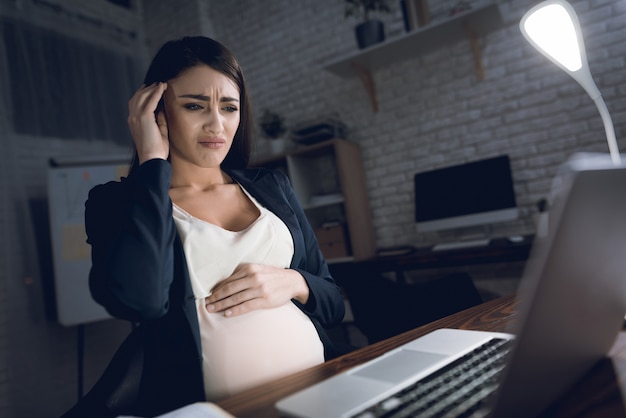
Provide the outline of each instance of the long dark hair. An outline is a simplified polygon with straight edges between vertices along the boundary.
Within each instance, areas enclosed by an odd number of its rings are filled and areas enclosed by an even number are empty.
[[[167,42],[162,46],[154,57],[148,69],[144,79],[144,84],[149,85],[156,82],[166,82],[176,77],[186,69],[202,64],[206,65],[230,78],[238,87],[240,94],[240,122],[230,149],[222,164],[223,168],[235,169],[247,167],[252,149],[253,121],[250,102],[247,92],[245,79],[241,67],[233,54],[224,45],[210,38],[199,36],[191,36]],[[134,171],[139,165],[137,151],[135,150],[130,172]]]

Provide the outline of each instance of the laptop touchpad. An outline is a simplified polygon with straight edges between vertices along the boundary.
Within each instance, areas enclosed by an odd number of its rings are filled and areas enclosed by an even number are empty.
[[[448,355],[444,355],[417,351],[401,350],[384,357],[383,357],[369,365],[354,371],[353,375],[394,383],[399,383],[427,369],[449,357]]]

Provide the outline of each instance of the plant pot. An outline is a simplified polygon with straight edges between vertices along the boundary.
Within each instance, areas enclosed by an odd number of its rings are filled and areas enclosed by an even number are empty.
[[[369,20],[359,24],[355,28],[355,33],[357,40],[358,45],[360,49],[362,49],[380,42],[385,41],[384,25],[382,21],[376,20]]]

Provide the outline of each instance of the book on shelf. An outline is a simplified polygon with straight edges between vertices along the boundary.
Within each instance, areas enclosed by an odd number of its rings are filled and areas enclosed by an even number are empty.
[[[399,256],[412,254],[416,251],[416,247],[409,245],[400,245],[402,246],[385,247],[377,250],[377,256],[382,257]]]
[[[402,11],[404,26],[406,31],[409,32],[418,28],[430,24],[430,13],[428,4],[428,0],[401,0],[400,6]]]

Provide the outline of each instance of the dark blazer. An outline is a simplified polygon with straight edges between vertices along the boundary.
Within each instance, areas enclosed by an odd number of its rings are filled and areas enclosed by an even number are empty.
[[[92,267],[89,280],[92,295],[111,315],[142,324],[132,333],[143,349],[143,366],[136,403],[127,411],[113,412],[149,416],[157,415],[205,399],[202,375],[201,348],[197,315],[183,248],[172,215],[172,206],[169,193],[172,166],[165,160],[149,160],[127,178],[95,187],[90,191],[85,214],[87,236],[92,248]],[[323,343],[327,360],[335,355],[330,339],[324,330],[340,323],[344,314],[343,300],[319,248],[313,232],[285,174],[264,169],[229,170],[228,174],[238,182],[264,206],[277,215],[286,225],[292,234],[294,245],[294,254],[290,267],[300,272],[310,288],[310,297],[305,305],[293,301],[313,322]]]

